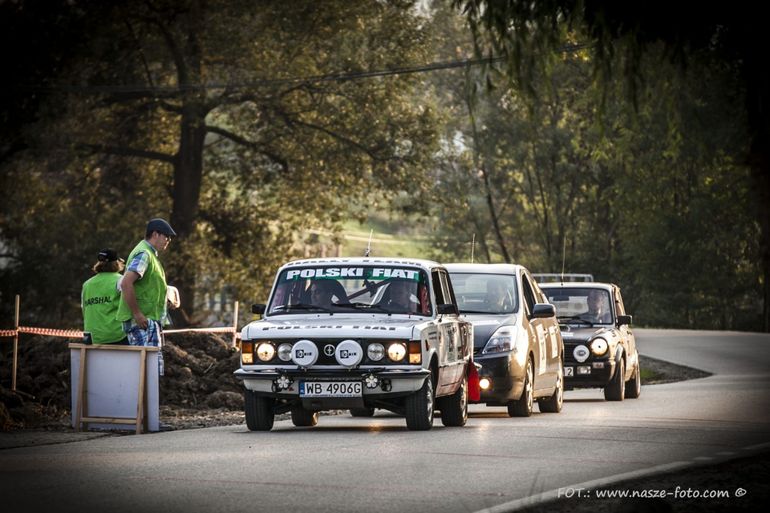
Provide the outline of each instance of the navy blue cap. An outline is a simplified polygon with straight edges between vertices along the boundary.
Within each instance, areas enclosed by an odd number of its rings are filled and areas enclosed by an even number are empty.
[[[99,251],[98,256],[98,261],[103,262],[111,262],[121,260],[118,256],[117,252],[114,249],[106,248]]]
[[[149,221],[147,225],[146,232],[150,233],[154,231],[166,235],[170,237],[176,237],[176,233],[167,221],[161,218],[156,218]]]

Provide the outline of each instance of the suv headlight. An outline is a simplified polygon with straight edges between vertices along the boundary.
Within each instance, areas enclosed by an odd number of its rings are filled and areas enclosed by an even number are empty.
[[[592,353],[596,356],[601,356],[605,354],[608,349],[608,343],[604,338],[598,337],[591,341],[590,346]]]
[[[482,354],[498,353],[515,350],[515,329],[510,326],[505,326],[507,327],[498,328],[486,344],[482,351]]]
[[[291,360],[291,353],[292,345],[289,343],[284,343],[279,346],[277,351],[279,359],[282,361],[287,362]]]

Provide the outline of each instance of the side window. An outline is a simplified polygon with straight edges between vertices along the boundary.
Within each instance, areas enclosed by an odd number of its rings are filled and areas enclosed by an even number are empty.
[[[614,288],[614,292],[616,311],[616,315],[624,315],[626,314],[623,303],[619,288]]]
[[[531,314],[533,311],[535,302],[535,298],[533,290],[529,280],[526,275],[522,274],[522,282],[524,299],[528,309],[528,314]]]
[[[456,302],[451,285],[451,281],[450,281],[446,272],[442,270],[439,273],[443,297],[446,303],[456,304]]]
[[[436,298],[436,305],[447,303],[444,299],[444,295],[441,282],[440,273],[435,269],[432,273],[432,282],[434,294]]]

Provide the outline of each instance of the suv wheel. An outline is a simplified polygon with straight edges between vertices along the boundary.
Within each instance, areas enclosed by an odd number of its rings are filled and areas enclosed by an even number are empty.
[[[274,423],[274,400],[270,398],[261,397],[251,390],[245,390],[245,416],[248,429],[252,431],[270,431]]]
[[[434,397],[433,382],[431,376],[425,379],[423,386],[420,390],[413,394],[406,397],[405,404],[405,416],[408,429],[413,430],[430,430],[433,424],[434,408]]]
[[[553,395],[547,398],[539,399],[538,401],[539,411],[546,413],[558,413],[561,411],[563,404],[564,382],[563,377],[563,364],[560,363],[560,367],[557,379],[557,383]]]
[[[520,399],[508,402],[508,414],[512,417],[527,417],[531,416],[533,408],[533,368],[531,359],[528,358],[525,374],[525,378],[522,393]]]
[[[464,426],[468,417],[468,378],[465,376],[460,386],[456,392],[450,396],[439,399],[439,404],[441,412],[441,418],[443,426]]]
[[[638,357],[637,358],[637,363],[635,371],[633,377],[625,385],[625,397],[634,399],[639,397],[641,393],[641,388],[640,367]]]
[[[604,395],[606,400],[611,401],[623,401],[625,389],[624,377],[625,373],[625,361],[621,358],[617,366],[615,374],[609,383],[604,387]]]
[[[304,427],[315,426],[318,421],[319,413],[316,411],[305,410],[301,405],[297,405],[291,408],[291,417],[293,425],[300,427]]]

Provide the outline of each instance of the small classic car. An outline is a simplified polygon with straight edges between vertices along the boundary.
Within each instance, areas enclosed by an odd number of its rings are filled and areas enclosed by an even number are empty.
[[[540,287],[555,307],[560,324],[565,347],[565,382],[567,389],[580,388],[603,388],[606,401],[621,401],[625,398],[638,398],[641,392],[640,363],[634,335],[631,329],[632,316],[626,314],[619,287],[613,284],[593,282],[569,282],[565,283],[542,283]]]
[[[354,416],[372,415],[376,407],[405,416],[408,429],[427,430],[432,427],[435,409],[440,410],[442,423],[448,426],[462,426],[466,423],[470,376],[476,376],[472,360],[472,325],[460,317],[448,273],[441,265],[427,260],[379,258],[336,258],[293,261],[279,268],[267,305],[254,305],[251,310],[264,318],[249,324],[241,332],[241,368],[234,373],[245,384],[245,419],[249,430],[272,430],[275,414],[290,412],[295,426],[312,426],[317,423],[319,410],[350,409]]]
[[[546,299],[526,269],[522,265],[453,263],[447,265],[457,297],[460,313],[474,325],[474,361],[481,366],[479,372],[481,391],[479,402],[491,406],[507,406],[509,416],[529,417],[532,413],[533,401],[537,400],[540,412],[558,412],[562,409],[564,387],[563,370],[564,349],[554,308]]]

